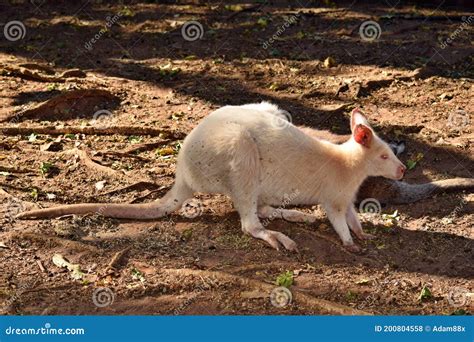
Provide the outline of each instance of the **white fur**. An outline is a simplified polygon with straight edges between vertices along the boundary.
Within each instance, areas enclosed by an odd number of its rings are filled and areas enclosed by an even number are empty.
[[[399,170],[403,165],[384,142],[374,134],[370,148],[360,145],[352,138],[339,146],[323,140],[312,138],[290,123],[283,126],[276,123],[275,116],[284,117],[286,113],[268,102],[259,103],[240,106],[226,106],[217,110],[204,119],[186,138],[178,158],[176,182],[172,193],[176,194],[176,203],[196,192],[221,193],[229,195],[240,215],[243,231],[266,241],[277,249],[280,241],[287,249],[296,249],[295,243],[281,233],[265,230],[259,218],[268,206],[281,206],[286,199],[291,198],[289,205],[309,205],[320,203],[325,209],[332,224],[346,246],[354,246],[349,227],[360,239],[367,235],[363,233],[353,206],[353,202],[359,187],[367,176],[383,176],[396,179],[400,178]],[[352,123],[368,125],[364,117],[359,113],[354,113]],[[387,160],[382,160],[381,154],[389,155]]]

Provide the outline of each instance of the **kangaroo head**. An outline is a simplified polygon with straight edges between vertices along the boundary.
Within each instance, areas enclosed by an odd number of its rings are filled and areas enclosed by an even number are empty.
[[[364,156],[364,161],[367,170],[368,176],[382,176],[388,178],[397,180],[403,178],[406,168],[402,162],[397,158],[387,143],[386,143],[376,135],[364,116],[359,109],[354,109],[351,114],[351,124],[352,138],[355,143],[361,146]]]

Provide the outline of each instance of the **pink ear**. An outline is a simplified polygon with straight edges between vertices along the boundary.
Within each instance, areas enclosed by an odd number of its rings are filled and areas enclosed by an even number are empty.
[[[351,113],[351,131],[354,132],[354,129],[357,124],[362,124],[368,126],[370,126],[369,125],[365,117],[359,108],[355,108]]]
[[[372,130],[368,127],[362,124],[357,124],[354,129],[353,131],[353,135],[356,142],[364,146],[365,147],[369,148],[371,145],[373,137],[373,134]]]

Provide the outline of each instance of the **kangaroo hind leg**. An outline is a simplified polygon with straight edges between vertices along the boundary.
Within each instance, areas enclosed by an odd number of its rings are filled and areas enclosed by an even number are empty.
[[[241,130],[234,144],[234,154],[231,163],[230,181],[231,197],[235,207],[239,213],[243,232],[248,234],[254,237],[265,241],[278,251],[281,243],[287,249],[292,251],[297,249],[295,242],[282,233],[265,229],[259,219],[257,210],[259,193],[261,167],[258,150],[255,142],[250,134],[244,130]]]

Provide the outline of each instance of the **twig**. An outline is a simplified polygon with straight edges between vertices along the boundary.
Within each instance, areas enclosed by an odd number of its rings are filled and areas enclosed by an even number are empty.
[[[107,167],[99,164],[93,161],[89,156],[86,151],[78,149],[79,148],[73,148],[73,149],[61,152],[61,154],[74,154],[78,156],[85,166],[95,170],[106,174],[110,176],[117,176],[118,172],[117,171]]]
[[[138,152],[147,151],[166,144],[173,140],[167,139],[166,140],[162,140],[157,142],[153,142],[147,143],[137,144],[125,150],[124,153],[131,153]]]
[[[35,64],[23,64],[19,66],[3,66],[3,69],[7,71],[10,75],[22,78],[28,80],[38,81],[43,82],[56,82],[61,83],[65,82],[67,78],[76,77],[83,78],[87,75],[82,71],[78,69],[73,69],[67,70],[57,76],[54,70],[50,68]],[[41,74],[43,73],[33,70],[38,70],[47,73],[45,74]]]
[[[150,159],[136,155],[132,153],[115,151],[99,151],[95,153],[95,155],[102,156],[110,156],[125,157],[137,159],[141,161],[145,161],[146,162],[150,161]]]
[[[41,272],[46,273],[46,271],[41,261],[42,260],[36,260],[36,262],[41,271]]]
[[[463,19],[468,17],[468,15],[433,15],[424,16],[426,15],[416,15],[400,13],[394,13],[396,14],[391,14],[390,17],[381,17],[380,20],[390,20],[394,19],[407,20],[416,20],[425,21],[429,20],[434,21],[462,21]]]
[[[137,189],[144,188],[152,188],[157,189],[157,188],[161,189],[162,187],[158,184],[151,182],[143,181],[139,181],[139,182],[117,189],[115,189],[105,193],[101,193],[100,196],[108,196],[119,193],[124,193],[132,191]],[[95,197],[97,196],[92,196]]]
[[[66,127],[44,126],[40,126],[34,127],[30,126],[24,127],[12,127],[0,126],[0,133],[7,135],[29,135],[32,133],[50,135],[80,134],[93,135],[135,135],[139,136],[140,135],[157,136],[162,135],[169,136],[175,139],[183,139],[186,134],[179,132],[145,127],[123,126],[117,126],[104,128],[92,127],[82,127],[72,126]]]
[[[149,191],[145,194],[132,200],[130,203],[134,203],[141,202],[152,194],[159,192],[160,192],[165,189],[167,189],[170,187],[164,186],[158,189]]]

